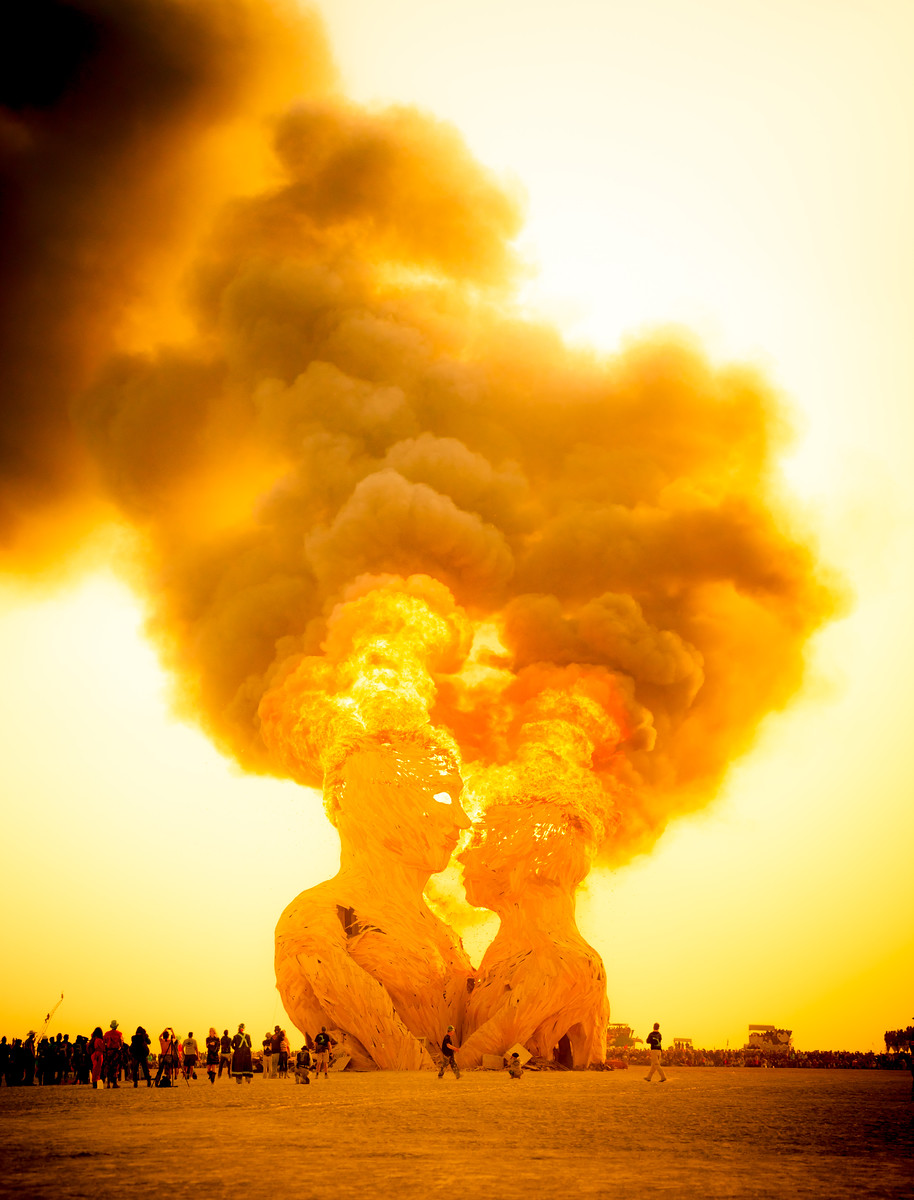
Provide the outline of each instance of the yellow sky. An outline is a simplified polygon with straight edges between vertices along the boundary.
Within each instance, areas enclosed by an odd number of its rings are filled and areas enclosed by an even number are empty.
[[[708,812],[669,831],[653,855],[591,885],[579,908],[581,928],[607,961],[613,1018],[710,1045],[741,1044],[751,1021],[792,1027],[799,1047],[878,1048],[883,1030],[913,1020],[910,719],[914,655],[908,599],[914,586],[913,350],[908,328],[914,309],[914,86],[909,69],[914,13],[909,3],[718,0],[567,0],[563,5],[495,0],[329,0],[322,6],[348,94],[365,103],[415,103],[458,125],[479,158],[524,187],[528,217],[521,245],[538,271],[525,288],[526,302],[553,317],[571,337],[611,349],[634,330],[673,321],[697,330],[717,357],[760,361],[793,402],[802,436],[787,473],[821,532],[823,549],[857,591],[853,614],[818,638],[808,697],[766,725],[757,750],[734,771],[722,797]],[[194,731],[168,717],[166,681],[141,635],[141,606],[108,569],[38,595],[9,582],[0,589],[0,721],[5,734],[0,776],[6,868],[0,876],[6,930],[0,1032],[23,1034],[64,991],[59,1027],[76,1033],[110,1020],[199,1031],[246,1021],[255,1031],[284,1020],[272,983],[272,927],[289,898],[334,871],[336,839],[315,797],[288,783],[241,777]]]

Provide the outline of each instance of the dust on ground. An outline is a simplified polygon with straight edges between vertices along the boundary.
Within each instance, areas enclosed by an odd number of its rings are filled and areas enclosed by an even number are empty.
[[[250,1084],[201,1079],[172,1089],[95,1090],[73,1086],[0,1089],[0,1194],[44,1198],[168,1195],[171,1199],[237,1195],[249,1200],[403,1197],[484,1196],[500,1200],[533,1197],[814,1197],[820,1200],[914,1197],[914,1113],[908,1075],[901,1072],[668,1068],[669,1082],[645,1084],[640,1070],[527,1074],[518,1082],[496,1072],[464,1072],[460,1080],[428,1073],[335,1074],[309,1086],[258,1077]]]

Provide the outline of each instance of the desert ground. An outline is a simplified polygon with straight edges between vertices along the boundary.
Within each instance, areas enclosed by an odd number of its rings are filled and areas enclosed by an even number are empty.
[[[757,1197],[824,1198],[914,1197],[914,1110],[908,1073],[879,1071],[668,1068],[668,1082],[645,1084],[641,1069],[612,1072],[528,1073],[516,1082],[503,1073],[474,1071],[438,1079],[434,1073],[338,1073],[309,1086],[259,1077],[249,1084],[201,1079],[172,1089],[93,1090],[77,1086],[0,1089],[0,1195],[46,1198],[138,1196],[277,1198],[486,1196],[506,1200],[522,1197]]]

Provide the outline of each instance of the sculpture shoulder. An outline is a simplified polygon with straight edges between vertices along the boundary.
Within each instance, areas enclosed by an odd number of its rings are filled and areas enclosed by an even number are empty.
[[[276,940],[278,946],[284,944],[293,952],[315,950],[332,945],[343,949],[346,940],[338,913],[341,901],[336,879],[331,879],[299,894],[283,911],[276,926]]]

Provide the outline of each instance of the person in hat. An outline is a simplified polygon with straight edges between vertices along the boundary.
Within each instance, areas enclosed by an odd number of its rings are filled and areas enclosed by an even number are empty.
[[[109,1029],[104,1035],[104,1071],[105,1087],[119,1088],[118,1079],[122,1063],[123,1036],[118,1029],[118,1024],[117,1020],[111,1020]]]
[[[242,1022],[232,1040],[232,1052],[231,1073],[239,1085],[243,1080],[250,1083],[253,1075],[252,1052],[252,1043],[250,1035],[245,1030],[245,1026]]]

